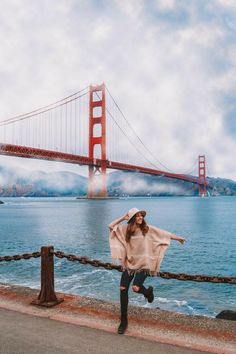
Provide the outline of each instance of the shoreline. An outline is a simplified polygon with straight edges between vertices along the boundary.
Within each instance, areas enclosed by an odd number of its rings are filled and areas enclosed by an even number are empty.
[[[129,305],[129,326],[125,335],[149,340],[181,347],[194,349],[211,353],[223,354],[232,354],[236,352],[236,322],[202,316],[189,315],[185,315],[181,313],[140,307]],[[115,333],[116,333],[119,322],[119,304],[102,300],[71,294],[57,293],[58,297],[63,297],[64,301],[60,304],[50,309],[31,305],[31,301],[37,298],[39,290],[33,289],[26,287],[15,285],[0,283],[0,309],[4,309],[11,310],[40,317],[45,317],[50,319]]]
[[[42,199],[51,198],[49,199],[58,198],[67,198],[80,200],[88,200],[99,199],[103,200],[110,199],[122,199],[120,200],[127,199],[149,199],[170,198],[190,198],[199,199],[203,198],[197,195],[144,195],[122,195],[118,196],[98,197],[94,197],[88,198],[87,196],[69,195],[33,195],[35,196],[29,195],[20,195],[18,196],[1,196],[0,198],[2,199],[6,199],[10,198],[14,199],[18,198],[25,199],[41,198]],[[216,195],[208,197],[209,196],[203,197],[207,199],[212,198],[230,197],[229,198],[233,197],[236,198],[236,195]]]

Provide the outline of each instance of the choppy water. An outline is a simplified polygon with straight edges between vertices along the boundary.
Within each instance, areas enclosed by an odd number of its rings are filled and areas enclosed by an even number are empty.
[[[39,250],[42,245],[52,244],[56,250],[87,256],[105,261],[110,261],[107,224],[123,214],[133,206],[147,210],[147,221],[152,224],[183,236],[188,240],[184,246],[172,240],[161,267],[161,271],[181,272],[203,274],[236,276],[236,212],[236,197],[202,198],[142,198],[99,201],[93,200],[78,200],[71,198],[1,198],[6,203],[0,206],[0,255],[20,254]],[[146,283],[154,286],[156,298],[152,304],[147,304],[141,295],[130,292],[130,302],[137,305],[177,311],[189,314],[198,314],[210,316],[214,316],[224,309],[231,309],[236,310],[236,285],[187,282],[154,278],[147,278]],[[119,302],[119,285],[120,273],[71,262],[65,260],[55,259],[55,282],[56,290],[115,301]],[[6,282],[39,288],[40,282],[40,259],[6,263],[0,263],[0,282]]]

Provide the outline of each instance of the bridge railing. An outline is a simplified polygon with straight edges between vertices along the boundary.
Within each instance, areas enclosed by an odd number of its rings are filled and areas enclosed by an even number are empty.
[[[5,256],[0,256],[0,262],[4,262],[24,260],[41,257],[41,289],[37,299],[33,300],[31,304],[47,307],[52,307],[62,302],[63,298],[57,296],[55,292],[54,281],[54,256],[58,258],[65,259],[72,262],[78,262],[81,264],[88,264],[94,267],[102,267],[108,270],[116,270],[122,273],[122,267],[111,263],[105,263],[99,260],[93,259],[89,259],[88,257],[71,254],[67,254],[61,251],[54,251],[54,247],[50,245],[41,247],[41,252],[25,253],[21,255]],[[236,277],[228,276],[215,276],[195,274],[196,275],[181,273],[159,272],[159,276],[165,279],[174,279],[184,281],[209,282],[214,283],[220,283],[236,285]]]

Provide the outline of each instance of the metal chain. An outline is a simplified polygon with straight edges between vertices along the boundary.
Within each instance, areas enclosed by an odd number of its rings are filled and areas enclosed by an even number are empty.
[[[236,284],[236,277],[224,276],[219,276],[201,275],[199,274],[193,275],[182,273],[175,273],[165,272],[161,272],[159,273],[160,277],[167,279],[173,279],[185,281],[191,281],[202,282],[221,283]]]
[[[31,253],[26,253],[21,255],[5,256],[0,257],[0,262],[7,261],[7,262],[12,261],[16,261],[24,259],[27,260],[31,258],[37,258],[41,256],[41,252],[35,252]]]
[[[61,251],[56,251],[58,252],[53,252],[54,255],[59,258],[65,258],[69,261],[77,261],[81,263],[82,264],[89,264],[95,267],[102,267],[108,270],[110,270],[114,269],[118,271],[122,272],[121,266],[119,265],[115,265],[111,263],[105,263],[95,259],[89,259],[88,257],[82,256],[78,256],[71,254],[65,254],[65,253]]]
[[[196,274],[198,275],[193,275],[182,273],[160,272],[159,276],[166,279],[173,279],[185,281],[208,282],[215,283],[219,283],[236,284],[236,277],[222,276],[214,276],[204,275]],[[95,267],[102,267],[108,270],[112,270],[114,269],[122,273],[122,268],[120,265],[116,265],[111,263],[107,263],[94,259],[90,259],[84,256],[78,256],[71,254],[67,254],[61,251],[53,252],[53,254],[58,258],[64,258],[70,261],[77,261],[82,264],[89,264]],[[32,258],[36,258],[41,257],[41,252],[34,252],[32,253],[26,253],[21,255],[5,256],[0,257],[0,262],[7,261],[5,262],[23,260],[21,259],[27,260]]]
[[[159,272],[159,276],[166,279],[173,279],[185,281],[189,280],[191,281],[204,282],[221,283],[236,284],[236,277],[222,276],[195,275],[192,275],[181,273]],[[77,261],[81,263],[82,264],[90,264],[91,266],[98,267],[102,267],[108,270],[110,270],[114,269],[120,272],[122,272],[122,268],[120,265],[116,265],[111,263],[105,263],[95,259],[89,259],[88,257],[78,256],[71,254],[67,254],[61,251],[56,251],[58,252],[53,252],[54,255],[59,258],[64,258],[68,260],[69,261]]]

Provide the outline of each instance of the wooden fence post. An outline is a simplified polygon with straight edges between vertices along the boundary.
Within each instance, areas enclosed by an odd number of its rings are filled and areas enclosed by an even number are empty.
[[[54,247],[52,246],[45,246],[41,248],[41,290],[38,296],[38,298],[32,301],[32,304],[47,307],[51,307],[56,305],[62,302],[64,298],[57,298],[57,297],[54,291],[54,253],[53,255]]]

